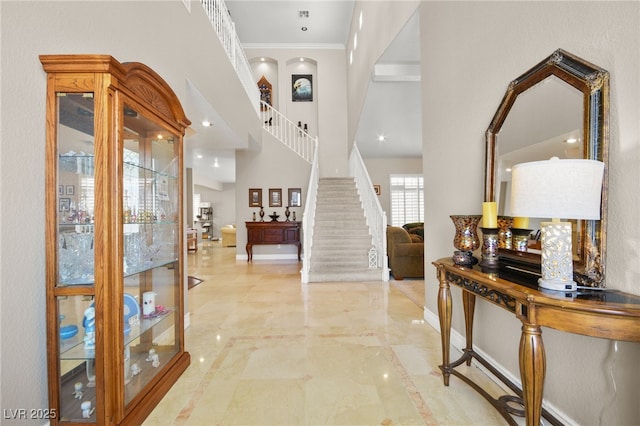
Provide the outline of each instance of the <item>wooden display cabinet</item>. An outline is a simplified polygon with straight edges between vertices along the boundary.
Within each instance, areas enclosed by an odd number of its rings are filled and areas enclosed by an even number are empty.
[[[189,365],[190,358],[184,347],[184,295],[182,194],[183,164],[183,136],[189,123],[175,94],[157,73],[141,63],[120,63],[109,55],[44,55],[39,57],[47,74],[46,157],[46,275],[49,402],[54,424],[140,424]]]

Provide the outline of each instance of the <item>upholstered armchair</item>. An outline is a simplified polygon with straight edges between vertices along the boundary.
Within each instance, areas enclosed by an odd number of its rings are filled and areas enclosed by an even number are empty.
[[[387,226],[387,251],[390,271],[395,280],[401,280],[405,278],[424,278],[424,244],[422,239],[417,235],[411,235],[404,229],[399,227]]]

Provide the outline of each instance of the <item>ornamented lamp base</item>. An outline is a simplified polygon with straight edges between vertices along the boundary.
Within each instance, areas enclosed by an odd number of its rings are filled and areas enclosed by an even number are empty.
[[[546,280],[541,277],[538,281],[538,287],[550,290],[561,291],[569,292],[577,290],[577,286],[576,282],[572,281],[570,282],[564,281],[550,280]]]
[[[573,280],[573,268],[572,245],[571,237],[572,231],[572,225],[568,222],[541,222],[541,243],[542,251],[541,255],[542,259],[541,272],[542,278],[540,278],[538,284],[542,288],[559,291],[576,291],[577,285]]]

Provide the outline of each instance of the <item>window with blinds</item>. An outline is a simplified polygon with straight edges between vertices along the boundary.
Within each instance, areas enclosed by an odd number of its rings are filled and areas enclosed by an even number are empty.
[[[390,175],[390,182],[391,204],[391,226],[401,226],[407,223],[416,222],[424,222],[424,178],[420,175]]]

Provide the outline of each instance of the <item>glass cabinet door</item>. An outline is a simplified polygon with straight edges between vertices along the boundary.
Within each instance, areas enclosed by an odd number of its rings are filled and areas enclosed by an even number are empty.
[[[124,108],[122,204],[123,208],[124,280],[124,360],[123,367],[125,404],[129,404],[179,350],[178,310],[180,281],[179,255],[179,148],[178,144],[179,138],[148,118],[134,108],[125,104]]]
[[[58,296],[56,310],[58,316],[57,333],[59,337],[59,366],[60,376],[58,385],[59,393],[60,418],[73,421],[95,421],[96,394],[95,389],[95,309],[93,301],[94,287],[94,266],[95,254],[93,245],[94,227],[94,93],[57,93],[57,172],[56,176],[57,198],[56,228],[57,234],[57,279],[56,284],[57,288],[76,287],[78,295]]]
[[[89,93],[58,93],[58,172],[57,176],[58,200],[58,269],[59,273],[58,286],[81,285],[94,285],[94,252],[93,248],[94,200],[94,165],[93,96]]]

